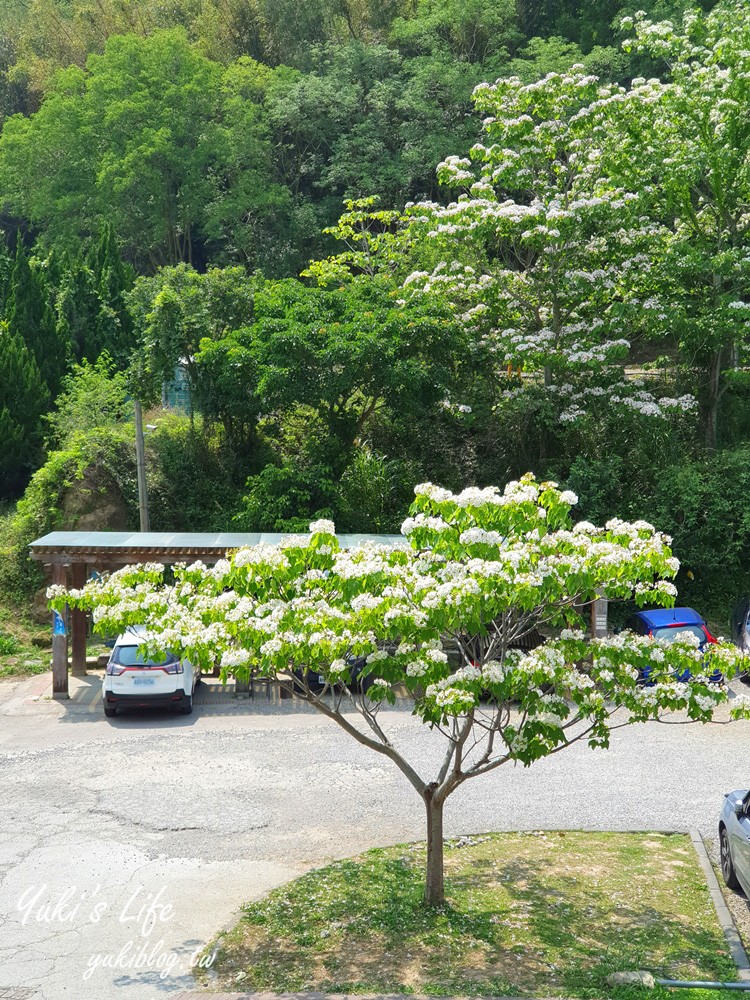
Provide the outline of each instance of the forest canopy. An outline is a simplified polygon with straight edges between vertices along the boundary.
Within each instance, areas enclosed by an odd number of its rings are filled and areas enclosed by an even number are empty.
[[[33,0],[0,8],[0,180],[3,238],[0,254],[0,492],[9,502],[26,493],[13,522],[18,553],[29,532],[67,524],[63,494],[90,480],[119,498],[129,527],[137,524],[131,399],[156,408],[180,396],[178,414],[162,413],[147,448],[154,528],[287,530],[329,516],[344,530],[393,531],[416,483],[428,480],[453,488],[504,482],[529,470],[572,486],[583,517],[643,516],[673,536],[685,555],[685,585],[719,603],[744,583],[750,544],[743,494],[750,410],[747,372],[748,192],[750,17],[743,4],[652,0],[648,3],[500,0],[320,0],[304,5],[267,0]],[[716,552],[727,553],[732,569],[724,574]]]

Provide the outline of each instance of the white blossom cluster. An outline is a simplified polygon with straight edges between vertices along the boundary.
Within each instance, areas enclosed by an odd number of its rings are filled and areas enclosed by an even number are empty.
[[[488,531],[478,527],[474,527],[462,532],[459,537],[459,541],[465,545],[474,545],[478,544],[489,545],[501,545],[504,539],[502,535],[496,531]]]
[[[309,530],[310,534],[318,534],[335,535],[335,525],[333,521],[326,519],[319,519],[309,524]]]
[[[441,408],[450,413],[459,416],[464,415],[468,415],[472,413],[472,407],[466,404],[459,404],[453,403],[448,399],[441,401]]]
[[[587,414],[593,401],[606,403],[608,408],[619,406],[646,416],[665,418],[671,413],[688,413],[697,409],[698,403],[694,396],[687,394],[677,397],[659,396],[641,387],[645,384],[643,379],[634,379],[629,382],[618,380],[605,385],[586,385],[576,386],[569,382],[557,385],[553,384],[545,387],[545,391],[556,396],[564,407],[560,412],[558,419],[563,422],[572,422]]]
[[[287,568],[289,564],[283,548],[266,543],[261,543],[255,546],[241,548],[234,554],[233,563],[235,568],[249,567],[265,565],[275,568],[282,569]]]
[[[649,192],[642,185],[633,191],[613,184],[604,164],[613,122],[628,114],[629,101],[660,100],[664,85],[656,81],[639,81],[628,91],[617,85],[605,85],[578,66],[565,74],[552,73],[529,86],[514,78],[477,86],[473,97],[483,116],[484,139],[473,146],[469,157],[449,156],[437,167],[441,183],[463,192],[448,205],[425,201],[409,208],[412,224],[429,238],[439,236],[460,255],[466,238],[482,241],[487,233],[504,247],[502,261],[486,274],[456,260],[444,259],[431,271],[414,271],[403,284],[409,295],[441,295],[483,348],[504,364],[523,367],[525,373],[552,372],[553,384],[546,378],[545,392],[569,381],[577,386],[560,405],[558,419],[572,425],[594,411],[604,415],[611,405],[650,419],[693,413],[698,403],[693,397],[640,392],[621,375],[629,344],[627,333],[655,327],[669,332],[672,308],[649,284],[654,244],[667,239],[667,229],[650,219],[642,203]],[[725,310],[738,315],[745,312],[743,299],[735,298]],[[523,395],[534,387],[527,381],[505,397]],[[604,386],[597,376],[607,372]]]
[[[593,727],[591,739],[603,746],[611,705],[621,706],[639,720],[686,708],[697,718],[708,717],[728,696],[725,685],[708,683],[714,669],[728,676],[745,662],[740,650],[719,644],[701,652],[692,637],[677,635],[671,643],[625,633],[593,641],[571,626],[527,655],[507,648],[511,639],[528,631],[537,620],[575,620],[575,601],[603,590],[610,596],[669,599],[670,579],[678,568],[667,539],[645,521],[627,522],[614,518],[601,527],[569,519],[576,495],[528,475],[503,487],[469,488],[458,493],[427,483],[417,485],[411,515],[414,526],[400,549],[370,544],[346,551],[323,551],[316,536],[334,532],[313,530],[306,545],[297,540],[294,560],[283,549],[265,545],[234,552],[218,572],[194,566],[176,568],[174,585],[165,585],[160,569],[132,567],[75,592],[51,591],[53,603],[86,607],[112,632],[136,622],[147,626],[147,647],[168,649],[208,668],[218,662],[224,672],[287,676],[291,666],[321,674],[333,685],[347,685],[353,659],[364,660],[363,672],[373,681],[366,696],[374,705],[393,698],[399,684],[412,693],[415,713],[432,724],[466,717],[488,697],[503,705],[520,705],[525,723],[507,724],[501,751],[527,763],[565,740],[564,727],[577,721]],[[637,679],[647,666],[653,671],[654,685],[643,689]],[[736,714],[750,712],[740,701],[731,710]],[[676,680],[690,670],[690,683]]]

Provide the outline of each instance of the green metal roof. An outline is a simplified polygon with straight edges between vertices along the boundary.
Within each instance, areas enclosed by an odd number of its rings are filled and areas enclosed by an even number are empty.
[[[157,549],[172,550],[182,548],[187,550],[202,549],[220,551],[263,543],[278,545],[282,539],[293,537],[301,539],[309,537],[306,533],[208,533],[140,532],[54,531],[30,543],[31,550],[63,550],[67,552],[98,550],[120,551],[130,549]],[[354,534],[336,534],[341,548],[352,548],[369,541],[392,547],[408,546],[408,542],[402,535]]]

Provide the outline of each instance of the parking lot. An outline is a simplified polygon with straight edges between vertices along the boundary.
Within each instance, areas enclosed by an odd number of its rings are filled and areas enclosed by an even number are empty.
[[[154,709],[105,720],[96,694],[97,676],[76,681],[71,702],[46,700],[43,678],[0,686],[0,786],[4,798],[0,822],[0,915],[0,987],[34,986],[42,998],[153,1000],[190,987],[190,956],[235,915],[239,905],[311,866],[370,847],[423,837],[422,805],[395,767],[361,747],[324,718],[296,702],[238,699],[206,688],[189,718]],[[506,767],[461,788],[447,804],[446,829],[448,836],[485,830],[568,828],[680,830],[694,828],[713,833],[724,790],[748,785],[749,722],[706,727],[655,724],[618,731],[608,752],[575,747],[526,769]],[[386,716],[393,737],[427,775],[438,741],[399,706]]]

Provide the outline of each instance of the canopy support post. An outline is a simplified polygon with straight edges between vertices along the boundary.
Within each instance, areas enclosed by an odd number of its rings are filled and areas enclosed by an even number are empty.
[[[53,611],[52,662],[52,695],[54,699],[64,700],[69,698],[68,675],[68,640],[65,616],[67,609],[67,605],[62,614]],[[59,563],[52,563],[52,583],[63,587],[67,587],[67,568],[65,564]]]
[[[86,675],[86,650],[87,628],[87,615],[85,611],[72,609],[70,613],[72,657],[71,674],[81,676]],[[81,589],[86,583],[86,564],[74,561],[71,566],[72,588]]]

